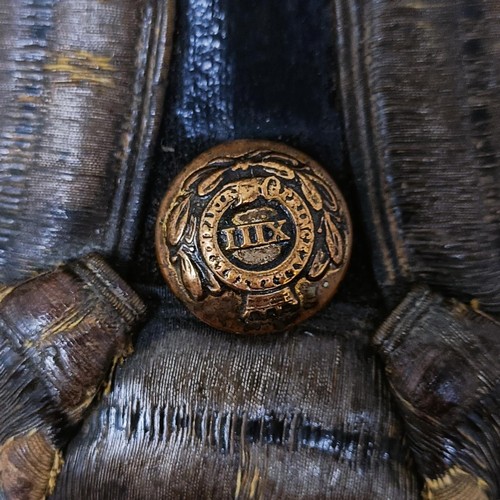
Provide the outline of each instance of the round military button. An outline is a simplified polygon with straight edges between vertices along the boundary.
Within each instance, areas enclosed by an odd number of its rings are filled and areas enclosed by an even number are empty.
[[[351,252],[352,236],[351,224],[345,201],[334,182],[321,167],[303,153],[281,144],[262,141],[236,141],[213,148],[197,158],[174,180],[161,205],[156,228],[156,250],[162,273],[174,292],[199,319],[219,329],[236,333],[258,334],[285,330],[309,317],[326,304],[335,292],[346,270]]]

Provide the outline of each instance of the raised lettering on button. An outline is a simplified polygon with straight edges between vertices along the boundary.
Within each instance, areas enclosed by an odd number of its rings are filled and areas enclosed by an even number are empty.
[[[236,333],[265,333],[287,329],[302,321],[324,306],[334,293],[346,270],[351,250],[351,225],[345,202],[337,187],[325,171],[311,159],[296,150],[275,143],[251,141],[238,141],[212,149],[198,158],[174,181],[161,206],[157,228],[157,253],[163,275],[174,291],[199,318],[217,328]]]

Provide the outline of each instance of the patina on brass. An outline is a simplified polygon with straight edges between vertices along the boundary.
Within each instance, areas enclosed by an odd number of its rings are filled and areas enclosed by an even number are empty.
[[[336,185],[323,168],[305,155],[287,146],[265,141],[236,141],[215,147],[198,157],[174,180],[161,205],[156,227],[156,250],[162,273],[174,292],[199,319],[219,329],[236,333],[258,334],[284,330],[303,321],[321,308],[331,299],[346,271],[352,247],[352,228],[346,204]]]

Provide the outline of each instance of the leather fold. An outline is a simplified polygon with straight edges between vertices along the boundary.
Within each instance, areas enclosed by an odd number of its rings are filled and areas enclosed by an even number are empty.
[[[0,282],[12,283],[93,251],[113,257],[116,262],[128,262],[134,249],[143,206],[142,200],[161,115],[173,30],[173,2],[160,0],[97,0],[62,2],[55,0],[6,0],[0,6],[0,199]]]
[[[496,41],[500,36],[500,4],[495,0],[476,2],[449,0],[441,1],[335,0],[339,81],[349,154],[364,214],[365,227],[372,244],[373,264],[378,281],[391,305],[396,307],[414,283],[424,283],[446,295],[467,302],[477,299],[484,310],[500,313],[500,127],[500,88],[497,83],[500,76],[500,47]]]
[[[500,490],[500,372],[500,322],[478,310],[474,310],[456,301],[447,300],[425,288],[417,288],[410,293],[379,329],[373,341],[385,364],[385,371],[404,421],[411,448],[420,472],[425,479],[424,497],[430,499],[474,499],[498,498]]]
[[[145,306],[132,289],[97,255],[91,255],[81,260],[71,263],[27,281],[0,289],[0,492],[3,498],[40,499],[53,489],[62,461],[61,448],[65,445],[94,399],[111,382],[109,378],[110,369],[131,350],[130,334],[133,328],[144,316]]]

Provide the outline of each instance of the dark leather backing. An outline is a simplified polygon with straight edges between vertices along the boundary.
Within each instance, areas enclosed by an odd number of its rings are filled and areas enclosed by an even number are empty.
[[[177,27],[163,127],[163,135],[156,162],[152,169],[151,184],[147,199],[147,218],[131,279],[141,282],[162,284],[154,253],[154,227],[159,205],[172,178],[192,160],[208,148],[228,140],[245,138],[277,140],[298,148],[323,165],[339,185],[347,201],[354,223],[354,252],[349,272],[338,293],[352,301],[364,301],[366,295],[377,295],[354,183],[348,163],[342,135],[342,123],[338,103],[332,5],[330,0],[320,0],[316,2],[260,0],[247,4],[225,0],[183,1],[178,2]]]
[[[496,62],[486,55],[497,53],[495,20],[498,8],[492,2],[424,2],[264,0],[243,3],[229,0],[179,0],[174,53],[166,104],[160,109],[164,54],[158,47],[167,47],[169,5],[164,2],[69,2],[13,0],[2,10],[0,52],[0,97],[5,114],[0,137],[0,239],[1,279],[12,279],[94,247],[122,261],[149,306],[150,317],[138,337],[135,355],[117,370],[113,391],[96,405],[68,450],[54,496],[58,498],[147,498],[245,497],[418,498],[420,487],[398,415],[369,339],[387,313],[372,275],[372,264],[389,302],[397,302],[413,281],[425,281],[452,295],[478,299],[494,311],[498,304],[498,169],[495,156]],[[350,270],[332,306],[288,336],[250,339],[221,334],[195,321],[167,290],[156,268],[153,231],[159,203],[173,177],[200,152],[222,141],[247,137],[279,140],[300,149],[322,163],[342,188],[354,219],[354,254]],[[149,174],[147,156],[160,114],[164,123]],[[26,96],[25,78],[39,94]],[[436,332],[437,353],[448,348]],[[497,419],[498,405],[495,401],[489,414]],[[490,37],[478,32],[483,23]]]

